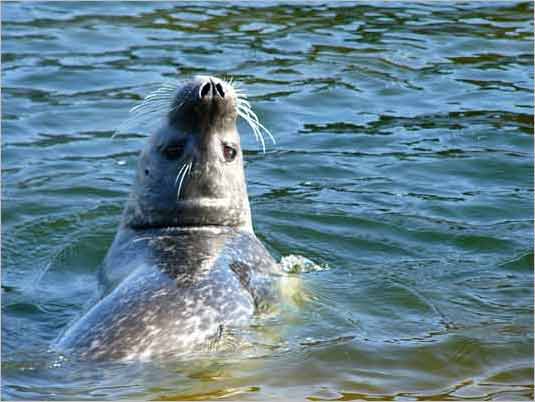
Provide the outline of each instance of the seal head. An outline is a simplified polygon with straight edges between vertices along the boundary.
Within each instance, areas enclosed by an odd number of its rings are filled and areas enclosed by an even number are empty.
[[[134,229],[177,227],[222,226],[244,229],[252,232],[252,224],[243,166],[243,157],[236,125],[238,96],[230,84],[214,77],[198,76],[179,89],[175,95],[165,123],[152,135],[140,156],[132,192],[126,206],[122,222],[123,226]]]

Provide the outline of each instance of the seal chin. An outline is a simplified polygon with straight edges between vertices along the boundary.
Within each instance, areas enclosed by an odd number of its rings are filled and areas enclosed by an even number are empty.
[[[248,203],[244,205],[239,200],[228,198],[196,198],[194,199],[181,200],[177,202],[178,208],[175,226],[215,226],[238,227],[252,231],[250,212]]]

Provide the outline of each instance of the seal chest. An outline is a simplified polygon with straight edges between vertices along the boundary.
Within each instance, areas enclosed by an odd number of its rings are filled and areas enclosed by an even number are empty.
[[[259,123],[246,100],[228,83],[213,77],[199,76],[182,86],[167,90],[169,104],[164,124],[150,136],[140,156],[134,181],[117,234],[104,262],[101,275],[104,290],[100,301],[62,335],[56,345],[63,351],[71,351],[87,358],[108,358],[137,359],[215,348],[225,328],[246,325],[254,314],[272,308],[279,299],[279,267],[253,232],[243,165],[243,156],[236,124],[237,117],[242,116],[252,125],[255,135],[263,141]]]

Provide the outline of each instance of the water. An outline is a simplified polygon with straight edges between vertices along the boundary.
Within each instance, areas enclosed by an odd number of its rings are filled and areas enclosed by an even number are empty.
[[[2,399],[260,399],[533,399],[533,6],[528,3],[338,3],[301,5],[217,3],[2,3]],[[257,324],[267,335],[264,348],[169,362],[92,364],[61,361],[46,351],[50,342],[94,300],[99,265],[113,237],[132,178],[137,154],[147,133],[140,131],[110,139],[131,108],[159,82],[169,78],[187,78],[196,73],[235,77],[249,93],[254,109],[279,141],[263,155],[245,124],[239,124],[246,151],[248,184],[256,231],[276,258],[286,258],[302,285],[299,304],[287,317]],[[299,269],[313,264],[323,269]]]

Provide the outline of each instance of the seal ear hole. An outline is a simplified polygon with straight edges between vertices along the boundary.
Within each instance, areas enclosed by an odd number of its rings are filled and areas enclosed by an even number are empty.
[[[149,175],[149,170],[147,169],[144,170],[145,175]]]
[[[226,162],[232,162],[236,157],[237,153],[236,149],[230,146],[231,145],[224,144],[223,147],[223,155],[225,159]]]

